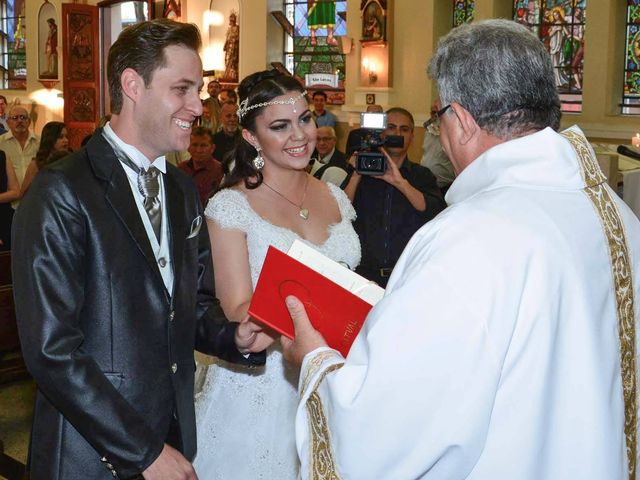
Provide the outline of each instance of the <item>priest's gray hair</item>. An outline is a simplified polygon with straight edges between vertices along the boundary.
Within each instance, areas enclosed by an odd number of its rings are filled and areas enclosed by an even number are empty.
[[[531,130],[539,130],[548,127],[558,130],[560,123],[560,102],[555,84],[554,71],[551,59],[542,42],[521,24],[507,20],[486,20],[458,27],[442,38],[428,68],[428,75],[436,81],[442,106],[456,102],[470,112],[479,126],[489,133],[504,140],[518,137]]]

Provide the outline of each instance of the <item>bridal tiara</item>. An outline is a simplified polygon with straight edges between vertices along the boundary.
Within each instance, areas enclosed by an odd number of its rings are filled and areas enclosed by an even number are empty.
[[[285,100],[273,100],[259,103],[251,105],[248,105],[249,98],[247,98],[241,102],[238,110],[237,114],[240,120],[251,110],[267,106],[274,105],[290,105],[294,106],[297,101],[303,98],[307,95],[307,91],[305,90],[295,97],[291,97]],[[292,113],[296,113],[295,106]]]

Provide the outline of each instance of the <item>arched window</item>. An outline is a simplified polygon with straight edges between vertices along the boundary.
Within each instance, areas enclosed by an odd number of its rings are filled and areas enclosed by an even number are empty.
[[[2,74],[0,81],[0,89],[26,89],[27,68],[26,61],[26,51],[25,12],[25,0],[0,0],[0,70]]]
[[[543,41],[551,56],[554,69],[556,83],[562,104],[562,110],[569,112],[580,112],[582,108],[582,89],[584,46],[584,34],[586,22],[586,0],[514,0],[514,20],[527,26]]]
[[[284,0],[283,9],[286,20],[279,20],[285,31],[285,40],[284,63],[286,69],[307,86],[307,90],[321,89],[327,93],[329,103],[344,103],[345,57],[342,52],[351,46],[351,39],[348,39],[349,45],[343,45],[343,37],[346,33],[346,0]]]
[[[469,23],[473,21],[475,12],[475,0],[453,0],[453,27],[456,27],[465,23]]]
[[[640,114],[640,0],[627,0],[625,55],[624,81],[622,111],[623,114]]]

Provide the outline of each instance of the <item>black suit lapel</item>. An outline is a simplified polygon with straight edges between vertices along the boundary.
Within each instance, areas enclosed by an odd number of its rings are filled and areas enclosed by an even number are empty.
[[[128,178],[115,155],[111,147],[101,134],[95,133],[87,147],[88,156],[96,176],[107,181],[105,197],[123,223],[139,249],[146,259],[151,269],[157,276],[162,285],[164,285],[149,239],[135,202]]]
[[[183,260],[184,244],[187,234],[186,229],[185,204],[184,193],[175,179],[169,168],[164,176],[165,197],[168,210],[170,247],[174,274],[174,292],[180,277]]]

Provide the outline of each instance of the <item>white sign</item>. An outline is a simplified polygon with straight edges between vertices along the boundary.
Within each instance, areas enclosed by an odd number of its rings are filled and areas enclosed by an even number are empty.
[[[338,75],[336,74],[314,73],[316,74],[305,74],[305,85],[309,87],[311,86],[320,85],[327,86],[333,88],[338,88]]]

